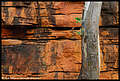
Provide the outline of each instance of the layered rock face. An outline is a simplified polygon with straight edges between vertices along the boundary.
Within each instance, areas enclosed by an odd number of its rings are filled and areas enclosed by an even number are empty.
[[[2,74],[3,78],[8,77],[15,78],[19,78],[24,77],[22,78],[43,79],[77,79],[80,71],[81,65],[81,58],[82,60],[81,53],[81,36],[74,31],[78,32],[77,27],[78,29],[81,25],[82,24],[76,22],[75,18],[77,17],[82,18],[82,15],[84,6],[84,2],[56,1],[50,1],[38,2],[34,1],[30,2],[22,2],[16,1],[18,2],[2,2],[2,11],[1,13],[4,26],[2,26],[2,38],[6,38],[2,41]],[[117,46],[118,40],[118,29],[114,28],[108,29],[110,28],[101,28],[100,31],[101,63],[101,70],[100,79],[118,79],[118,71],[115,70],[118,68],[118,44]],[[104,17],[100,16],[102,17],[101,25],[103,25],[103,23]],[[45,28],[38,28],[41,27],[48,27],[47,29]],[[18,25],[17,28],[13,28],[17,26],[14,25]],[[65,28],[69,28],[66,31]],[[72,30],[73,27],[74,30]],[[9,6],[7,7],[4,6]],[[30,26],[27,25],[32,25]],[[55,28],[60,28],[58,29]],[[43,40],[40,39],[45,39]]]

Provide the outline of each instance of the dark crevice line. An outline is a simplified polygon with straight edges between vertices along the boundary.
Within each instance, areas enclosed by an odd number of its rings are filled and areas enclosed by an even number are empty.
[[[28,25],[21,25],[23,26],[16,25],[10,26],[12,25],[3,25],[1,26],[7,29],[14,29],[18,28],[25,29],[36,29],[43,28],[47,28],[55,30],[71,30],[73,27],[43,27],[31,25],[26,26]],[[81,27],[74,27],[74,31],[75,30],[80,30]]]
[[[37,9],[47,9],[45,8],[34,8]]]
[[[120,45],[118,44],[99,44],[102,45]]]
[[[28,8],[28,6],[0,6],[1,7],[13,7],[20,8],[24,8],[22,7]]]
[[[16,38],[0,38],[3,39],[10,39],[23,40],[30,40],[34,41],[45,40],[81,40],[79,39],[74,39],[64,38],[60,39],[62,38],[50,39],[37,39],[39,38],[33,39],[28,39]],[[50,37],[54,37],[56,36],[52,36]]]
[[[72,71],[49,71],[48,73],[60,72],[67,73],[78,73],[80,72]]]
[[[72,14],[83,14],[81,13],[69,13]]]
[[[118,71],[118,69],[112,69],[114,70],[110,70],[100,71],[101,72],[107,72],[114,71]]]
[[[7,28],[12,27],[10,28],[15,27],[29,27],[36,28],[34,27],[40,28],[43,26],[38,25],[40,24],[34,24],[34,23],[31,25],[1,25]],[[120,27],[118,26],[113,26],[115,25],[111,26],[99,26],[100,31],[101,29],[114,28],[118,28],[119,30]],[[59,27],[53,27],[55,26],[51,27],[50,27],[49,26],[45,28],[73,28],[72,27],[61,27],[63,26]],[[81,28],[82,27],[74,27],[74,28]],[[45,27],[43,27],[44,29]],[[4,20],[4,22],[5,22],[5,21]],[[51,23],[51,25],[52,25],[52,24]]]
[[[26,17],[28,18],[22,17],[18,16],[20,17],[15,17],[18,18],[27,19],[32,20],[32,18]]]
[[[67,14],[59,13],[55,13],[53,14],[50,15],[65,15]]]
[[[118,40],[120,39],[116,39],[112,38],[111,39],[108,37],[104,37],[104,39],[100,39],[101,41],[108,40]],[[101,35],[100,37],[102,37]]]
[[[116,25],[111,25],[99,26],[100,29],[105,28],[120,28],[119,24],[114,24]]]

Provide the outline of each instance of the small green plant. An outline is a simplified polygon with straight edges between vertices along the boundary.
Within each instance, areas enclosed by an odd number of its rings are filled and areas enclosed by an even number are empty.
[[[76,23],[80,23],[81,25],[82,21],[82,18],[81,17],[77,17],[75,18],[76,22]],[[84,32],[83,28],[79,29],[82,31],[75,31],[78,35],[82,35],[83,31]]]
[[[74,18],[76,19],[76,23],[80,23],[81,25],[82,19],[83,18],[79,17]]]

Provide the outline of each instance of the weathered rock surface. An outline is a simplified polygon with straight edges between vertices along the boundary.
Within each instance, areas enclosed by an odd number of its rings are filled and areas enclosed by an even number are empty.
[[[81,65],[81,36],[72,31],[80,31],[78,30],[65,30],[63,31],[59,30],[55,30],[35,29],[13,28],[9,29],[4,27],[2,27],[2,38],[9,38],[6,42],[6,40],[1,40],[4,45],[3,47],[2,45],[2,77],[21,78],[21,77],[29,79],[31,78],[34,79],[77,79],[80,71]],[[82,25],[79,23],[75,23],[75,17],[82,17],[82,11],[84,6],[84,2],[67,2],[69,1],[61,2],[63,1],[57,2],[38,2],[38,3],[34,1],[32,2],[2,2],[2,6],[8,6],[10,7],[2,7],[2,15],[2,19],[5,23],[3,24],[8,25],[29,25],[38,24],[44,27],[48,26],[53,27],[79,27]],[[104,29],[100,29],[100,33],[101,61],[101,68],[100,79],[118,79],[118,71],[115,70],[118,69],[118,29],[106,29],[102,28]],[[60,40],[39,40],[39,38],[45,39],[49,37],[39,37],[39,35],[44,35],[51,36],[50,39],[58,39],[56,38],[62,39]],[[39,32],[46,32],[48,31],[53,33],[47,34],[41,33]],[[38,5],[39,3],[41,9],[39,11],[38,9]],[[20,38],[26,39],[28,40],[16,40]],[[105,17],[101,18],[101,22],[103,22],[103,18],[107,18],[103,15]],[[79,39],[77,40],[67,40],[71,38],[72,39]],[[37,31],[41,31],[37,32],[38,36],[34,35]],[[37,39],[37,41],[31,40],[29,39]],[[15,40],[10,39],[10,38],[16,38],[15,39]],[[61,38],[66,38],[66,40],[62,40],[63,39]],[[104,25],[103,23],[99,25]],[[15,6],[20,6],[18,7]],[[13,27],[15,26],[10,26]],[[42,43],[39,42],[44,42]]]

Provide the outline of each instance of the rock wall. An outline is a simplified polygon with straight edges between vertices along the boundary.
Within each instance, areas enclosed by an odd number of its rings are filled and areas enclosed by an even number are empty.
[[[18,2],[2,2],[2,13],[1,11],[2,17],[2,39],[2,52],[2,77],[5,78],[16,78],[20,79],[24,78],[29,79],[77,79],[80,71],[81,65],[81,36],[74,32],[80,30],[76,30],[82,25],[79,23],[75,23],[75,18],[78,17],[82,17],[83,10],[84,6],[84,2],[77,2],[63,1],[65,2],[60,1],[56,2],[52,1],[38,2],[35,1],[31,2],[22,2],[16,1]],[[110,28],[100,28],[100,32],[101,62],[101,68],[100,79],[118,79],[118,58],[118,45],[118,29],[114,28],[108,29]],[[73,31],[71,27],[76,27]],[[104,19],[104,17],[100,16],[102,17],[102,23]],[[48,27],[47,30],[45,27]],[[40,28],[40,27],[44,27],[44,28]],[[43,39],[45,40],[40,40]]]

